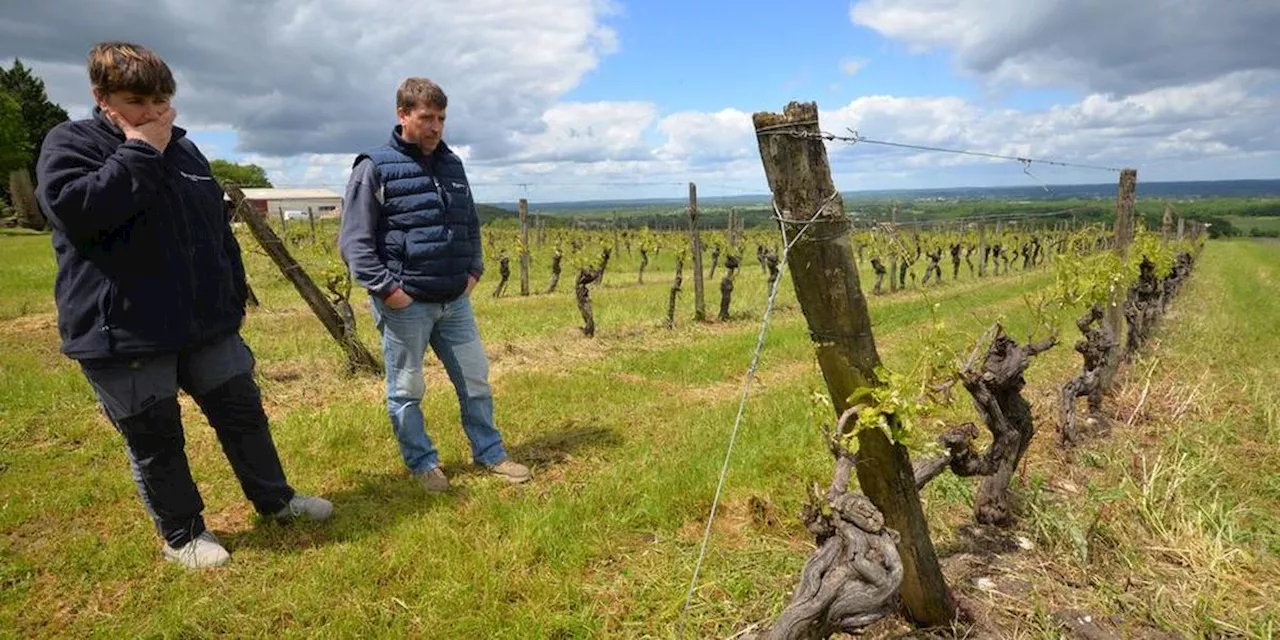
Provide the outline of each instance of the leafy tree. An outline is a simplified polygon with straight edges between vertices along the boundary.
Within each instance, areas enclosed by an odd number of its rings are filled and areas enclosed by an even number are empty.
[[[254,164],[238,164],[220,159],[212,159],[210,163],[212,173],[219,183],[230,182],[244,188],[269,188],[273,186],[267,177],[265,171],[261,166]]]
[[[1201,219],[1209,225],[1207,230],[1210,238],[1215,238],[1229,237],[1239,235],[1238,231],[1230,221],[1224,218],[1216,216],[1206,216]]]
[[[7,176],[14,171],[27,168],[30,164],[32,148],[22,118],[21,105],[6,92],[0,91],[0,176]]]
[[[12,68],[6,69],[0,65],[0,90],[8,94],[19,104],[26,137],[31,153],[37,153],[40,148],[46,134],[56,125],[69,119],[67,112],[59,105],[50,101],[46,92],[44,81],[33,73],[16,58]]]

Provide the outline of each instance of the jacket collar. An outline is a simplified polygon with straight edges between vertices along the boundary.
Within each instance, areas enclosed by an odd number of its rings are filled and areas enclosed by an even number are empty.
[[[390,141],[390,146],[412,157],[428,157],[417,144],[406,141],[402,136],[402,125],[396,125],[393,130]],[[442,157],[452,151],[442,139],[430,156],[435,158]]]
[[[92,115],[96,125],[103,129],[122,142],[126,141],[126,137],[121,129],[107,117],[100,107],[94,106]],[[174,125],[171,141],[176,141],[186,136],[186,130],[181,127]]]

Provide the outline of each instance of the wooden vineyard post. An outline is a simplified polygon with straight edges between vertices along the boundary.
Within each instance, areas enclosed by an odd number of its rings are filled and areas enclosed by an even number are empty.
[[[1177,240],[1180,244],[1184,240],[1185,226],[1185,219],[1179,215],[1177,223]]]
[[[1121,171],[1117,195],[1113,242],[1113,249],[1123,265],[1128,256],[1128,247],[1134,236],[1134,224],[1133,215],[1136,185],[1136,169],[1127,168]],[[1123,305],[1127,291],[1111,292],[1105,316],[1105,323],[1113,339],[1119,343],[1125,334],[1125,319],[1123,313]],[[1103,389],[1110,389],[1118,368],[1122,349],[1116,348],[1108,355],[1107,364],[1103,371]]]
[[[527,297],[530,293],[529,280],[530,258],[529,248],[528,209],[528,200],[522,197],[519,201],[519,217],[521,232],[520,263],[520,279],[521,295]]]
[[[308,205],[307,208],[307,212],[309,224],[310,236],[312,246],[317,245],[317,236],[316,223],[312,206]]]
[[[695,320],[700,322],[706,320],[702,262],[702,249],[698,221],[698,214],[696,187],[695,183],[689,182],[689,201],[688,210],[691,245],[690,245],[694,283],[695,305]]]
[[[815,226],[788,251],[787,263],[798,300],[816,347],[816,356],[838,417],[850,408],[854,392],[883,384],[874,371],[880,364],[867,307],[850,248],[850,223],[844,213],[842,199],[833,184],[826,149],[821,138],[816,104],[791,102],[782,114],[759,112],[752,116],[767,180],[789,238],[804,226],[790,221],[816,220]],[[859,430],[855,470],[861,490],[884,516],[885,525],[899,534],[896,546],[902,562],[901,598],[910,619],[922,626],[945,626],[954,619],[955,607],[941,570],[919,498],[908,449],[890,440],[883,429]]]
[[[238,186],[227,183],[223,189],[231,199],[234,212],[245,212],[239,216],[248,226],[255,239],[281,271],[285,278],[289,280],[321,322],[346,353],[349,371],[361,370],[376,374],[383,373],[383,363],[366,349],[356,335],[348,335],[341,317],[320,289],[288,251],[283,241],[274,232],[263,218],[244,207],[248,207],[243,193]]]
[[[1162,243],[1167,243],[1172,230],[1172,209],[1171,205],[1166,204],[1163,216],[1161,230],[1161,237]]]

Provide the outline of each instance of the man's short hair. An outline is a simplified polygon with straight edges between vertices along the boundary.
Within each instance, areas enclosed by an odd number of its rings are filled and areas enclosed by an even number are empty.
[[[103,42],[95,45],[88,54],[88,69],[92,87],[104,96],[119,91],[126,91],[145,96],[172,97],[176,92],[176,82],[169,67],[157,54],[144,46],[126,42]]]
[[[426,78],[416,77],[411,77],[404,80],[398,89],[396,99],[397,109],[406,112],[411,111],[420,106],[427,106],[442,110],[447,108],[448,99],[443,90],[434,82]]]

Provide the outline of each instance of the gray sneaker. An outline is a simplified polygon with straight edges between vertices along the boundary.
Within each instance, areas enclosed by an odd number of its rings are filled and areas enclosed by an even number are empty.
[[[295,494],[286,506],[274,514],[274,518],[280,521],[286,521],[304,517],[312,521],[322,521],[328,519],[333,511],[332,503],[322,498]]]
[[[207,530],[186,544],[176,549],[165,543],[163,554],[166,559],[179,564],[189,569],[201,569],[219,567],[229,563],[230,555],[213,534]]]
[[[502,478],[508,482],[514,484],[526,482],[532,478],[532,474],[529,468],[523,465],[508,459],[493,465],[489,465],[487,468],[489,472]]]
[[[433,493],[443,493],[449,489],[449,481],[447,477],[439,467],[435,467],[425,472],[414,474],[414,476],[426,491]]]

